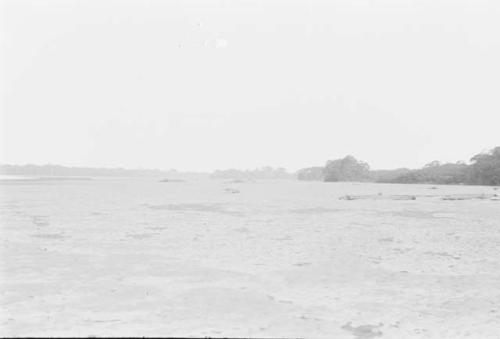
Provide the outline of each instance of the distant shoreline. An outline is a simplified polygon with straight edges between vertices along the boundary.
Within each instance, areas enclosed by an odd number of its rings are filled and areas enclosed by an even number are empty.
[[[388,170],[374,170],[365,162],[357,159],[350,155],[340,159],[328,160],[324,166],[319,166],[304,168],[292,173],[281,167],[276,168],[268,166],[250,170],[240,170],[236,169],[216,170],[211,173],[197,172],[183,172],[175,170],[107,168],[75,167],[70,167],[58,165],[16,165],[0,164],[0,180],[32,180],[42,177],[46,180],[66,180],[63,178],[74,178],[71,180],[90,180],[90,178],[120,177],[125,178],[155,178],[163,182],[174,182],[204,178],[234,180],[267,180],[284,179],[306,181],[339,182],[361,182],[407,184],[446,185],[467,185],[500,186],[500,146],[475,155],[470,160],[470,164],[461,161],[454,163],[442,163],[438,161],[433,161],[418,169],[403,168]]]

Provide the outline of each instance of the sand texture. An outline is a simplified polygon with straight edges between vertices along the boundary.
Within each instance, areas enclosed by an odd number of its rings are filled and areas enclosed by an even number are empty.
[[[500,203],[491,187],[369,184],[284,181],[232,182],[216,181],[159,182],[154,179],[96,179],[92,180],[13,180],[0,182],[1,269],[0,290],[0,336],[212,336],[223,337],[388,338],[500,338]]]

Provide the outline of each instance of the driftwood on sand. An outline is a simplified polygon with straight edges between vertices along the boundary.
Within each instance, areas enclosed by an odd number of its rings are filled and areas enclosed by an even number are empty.
[[[442,200],[474,200],[478,199],[480,200],[484,200],[488,199],[489,200],[500,200],[499,198],[500,198],[497,194],[464,194],[460,195],[449,195],[442,197]]]
[[[228,193],[237,194],[235,193],[240,193],[240,191],[236,189],[232,188],[225,188],[224,191]]]
[[[418,198],[439,198],[442,200],[450,201],[469,200],[487,200],[500,201],[500,196],[497,194],[467,194],[443,195],[445,196],[437,195],[383,195],[379,193],[378,195],[345,195],[339,198],[341,200],[416,200],[418,196]]]
[[[416,200],[416,196],[414,195],[383,195],[380,194],[376,195],[346,195],[339,198],[341,200]]]

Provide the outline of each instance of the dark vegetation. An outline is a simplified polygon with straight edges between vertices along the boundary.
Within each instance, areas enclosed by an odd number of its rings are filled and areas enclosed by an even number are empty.
[[[477,184],[486,185],[500,185],[500,147],[496,147],[488,152],[475,155],[471,160],[472,162],[472,169],[469,180],[473,183]]]
[[[426,165],[421,169],[416,170],[412,170],[391,180],[378,180],[384,182],[411,183],[447,184],[467,184],[472,183],[469,177],[471,169],[470,165],[463,163],[450,163],[442,164],[436,161],[435,161]]]
[[[437,184],[455,184],[500,185],[500,146],[489,151],[478,154],[471,158],[469,165],[463,162],[451,163],[441,163],[437,161],[432,162],[419,169],[408,169],[404,168],[392,170],[370,170],[369,165],[362,161],[357,160],[352,156],[347,156],[341,159],[327,161],[324,167],[313,167],[301,169],[297,173],[298,180],[312,180],[332,182],[339,181],[360,181],[388,183],[414,183]]]
[[[349,155],[342,159],[332,160],[327,161],[324,170],[324,181],[328,181],[332,182],[337,181],[370,181],[370,170],[369,166],[366,162],[360,161]]]

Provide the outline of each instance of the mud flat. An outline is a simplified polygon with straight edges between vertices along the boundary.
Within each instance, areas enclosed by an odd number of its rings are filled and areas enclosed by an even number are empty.
[[[55,181],[48,185],[27,182],[0,184],[1,268],[0,291],[0,336],[157,336],[364,338],[500,338],[500,204],[491,195],[499,192],[489,187],[467,186],[443,186],[430,190],[429,185],[335,184],[287,181],[243,182],[237,184],[238,194],[229,194],[223,181],[186,182],[181,185],[161,185],[157,180],[137,179]],[[403,195],[417,199],[392,199]],[[359,199],[339,199],[346,196],[363,197]],[[470,197],[466,199],[446,199],[442,197]]]

